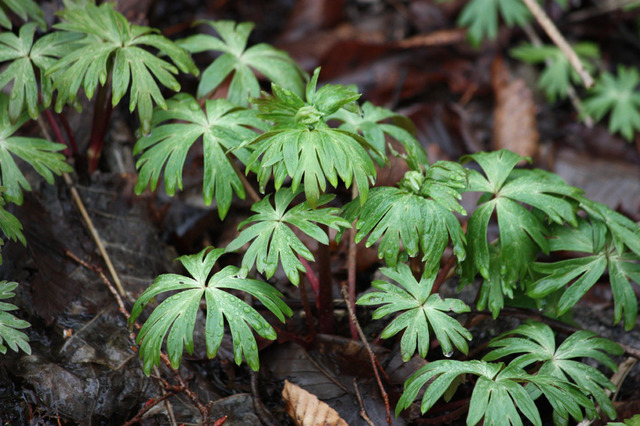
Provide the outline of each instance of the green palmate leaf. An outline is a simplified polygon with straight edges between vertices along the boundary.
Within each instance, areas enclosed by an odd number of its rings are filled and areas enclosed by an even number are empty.
[[[609,131],[613,133],[619,132],[622,136],[631,141],[635,131],[640,130],[640,93],[636,90],[640,80],[640,73],[634,68],[627,68],[619,65],[617,76],[607,72],[603,73],[598,80],[596,85],[590,90],[590,94],[583,104],[585,114],[593,116],[598,121],[610,112],[609,125]]]
[[[102,87],[110,81],[112,88],[112,106],[117,105],[125,94],[129,93],[129,108],[132,113],[137,107],[143,133],[149,133],[154,102],[162,108],[166,108],[166,103],[157,82],[174,91],[180,91],[180,86],[174,76],[179,70],[197,75],[198,70],[187,52],[168,39],[158,34],[151,28],[130,24],[123,15],[114,10],[112,4],[105,3],[100,6],[88,4],[83,7],[75,7],[67,8],[59,13],[63,22],[56,24],[55,28],[66,32],[84,35],[81,46],[60,59],[47,72],[48,76],[57,73],[54,86],[57,91],[56,110],[60,111],[67,102],[74,100],[80,87],[84,89],[86,96],[91,99],[99,83]],[[148,52],[143,47],[156,49],[170,58],[174,65]]]
[[[7,346],[17,353],[20,348],[27,354],[31,354],[31,349],[29,343],[28,335],[18,330],[30,327],[28,322],[17,318],[8,312],[18,309],[15,305],[4,302],[0,302],[0,354],[6,354],[7,350]],[[4,280],[0,282],[0,300],[7,299],[14,297],[15,295],[12,291],[19,285],[15,282],[9,282]]]
[[[580,203],[580,208],[587,212],[590,217],[603,223],[608,230],[612,238],[616,251],[621,254],[627,249],[633,252],[635,255],[640,257],[640,226],[636,223],[628,218],[614,211],[607,205],[590,200],[585,197],[581,196],[576,198]],[[596,250],[600,249],[602,245],[596,245]],[[590,250],[582,250],[587,252]]]
[[[565,380],[546,375],[531,376],[519,367],[474,360],[470,361],[438,360],[423,367],[410,377],[405,384],[405,390],[396,407],[396,414],[409,407],[423,387],[428,384],[422,398],[421,411],[426,413],[461,375],[472,374],[479,376],[472,394],[466,423],[470,426],[477,424],[481,421],[486,425],[524,425],[520,414],[536,426],[542,425],[539,412],[531,396],[521,384],[531,383],[541,390],[559,415],[565,419],[570,415],[579,421],[583,418],[582,408],[586,411],[588,418],[596,415],[593,403],[575,386]]]
[[[217,88],[233,72],[233,77],[230,84],[227,99],[236,104],[247,106],[250,98],[260,96],[260,85],[255,75],[256,71],[262,74],[272,82],[302,96],[304,86],[303,81],[304,73],[288,54],[269,45],[263,43],[247,48],[248,38],[254,26],[252,23],[238,23],[231,21],[200,21],[211,27],[218,33],[218,37],[208,35],[198,34],[179,41],[178,44],[192,53],[208,51],[223,53],[206,68],[202,74],[196,97],[201,98]]]
[[[531,44],[525,44],[510,51],[511,55],[516,58],[529,63],[547,63],[539,78],[538,85],[545,93],[548,99],[553,102],[557,99],[565,99],[572,84],[581,84],[580,76],[575,71],[569,62],[565,54],[563,54],[559,48],[554,45],[549,45],[535,46]],[[581,60],[587,70],[593,71],[593,60],[599,57],[599,49],[596,44],[585,42],[581,42],[572,47]]]
[[[23,227],[19,220],[12,214],[5,209],[5,201],[4,197],[0,196],[0,229],[6,238],[13,241],[19,241],[24,245],[26,245],[26,240],[22,231]],[[0,238],[0,248],[5,242],[4,238]],[[0,194],[6,191],[6,189],[0,186]],[[0,251],[0,265],[2,262],[2,257]]]
[[[454,346],[464,353],[468,353],[468,346],[466,340],[471,340],[472,334],[446,313],[450,311],[455,313],[468,312],[470,308],[458,299],[443,299],[437,294],[430,294],[436,274],[427,277],[423,276],[419,283],[414,277],[410,269],[406,264],[400,263],[396,269],[382,268],[380,272],[400,285],[377,280],[371,284],[381,292],[371,292],[360,297],[356,303],[364,306],[384,305],[376,310],[373,315],[374,320],[402,311],[404,312],[394,319],[383,331],[381,337],[387,339],[404,330],[401,342],[401,352],[404,361],[408,361],[414,354],[417,346],[420,357],[426,357],[430,342],[430,328],[439,342],[445,355],[450,356]]]
[[[534,263],[532,268],[543,276],[530,285],[526,294],[534,298],[542,298],[567,286],[558,303],[558,315],[562,315],[572,308],[601,277],[608,270],[614,298],[614,323],[619,322],[623,317],[625,328],[629,330],[634,327],[638,311],[637,299],[628,278],[640,284],[640,268],[637,263],[639,258],[636,254],[624,253],[624,243],[615,244],[610,232],[605,223],[598,221],[595,217],[592,223],[582,219],[577,228],[558,227],[554,229],[549,244],[552,251],[570,250],[589,254],[591,255],[552,263]],[[618,232],[627,232],[625,239],[632,241],[635,236],[625,227]],[[613,221],[614,227],[619,225]],[[591,204],[600,208],[597,204]]]
[[[42,93],[42,102],[44,107],[48,107],[51,101],[52,93],[52,77],[44,74],[58,58],[72,51],[75,46],[74,41],[78,38],[76,34],[52,33],[43,37],[34,43],[35,23],[29,23],[21,26],[18,36],[10,32],[0,33],[0,62],[10,61],[9,65],[0,75],[0,89],[12,82],[12,86],[9,107],[9,115],[12,122],[16,121],[22,112],[25,104],[30,117],[34,119],[39,116],[38,101],[38,82],[36,75],[40,75],[40,89]]]
[[[205,338],[208,357],[214,358],[223,339],[225,319],[228,324],[232,336],[235,362],[241,364],[243,354],[248,364],[255,371],[259,366],[257,344],[251,328],[261,337],[272,340],[277,337],[275,330],[254,308],[226,290],[240,290],[252,295],[283,322],[286,316],[292,316],[292,311],[281,299],[284,295],[268,284],[257,280],[238,277],[238,268],[229,265],[210,277],[213,266],[225,250],[207,248],[197,254],[178,258],[190,275],[165,274],[157,277],[152,285],[139,298],[132,309],[130,323],[135,322],[147,304],[158,295],[171,291],[178,291],[156,307],[139,332],[136,342],[140,344],[140,355],[145,373],[149,375],[153,367],[159,364],[162,343],[166,336],[168,356],[174,368],[179,367],[184,347],[191,354],[194,348],[193,333],[200,304],[203,297],[206,305],[206,315]]]
[[[284,188],[275,193],[275,208],[270,204],[268,196],[253,205],[251,209],[257,214],[252,216],[239,225],[239,229],[250,223],[254,223],[242,231],[238,237],[227,246],[227,251],[234,251],[253,240],[242,261],[242,274],[246,275],[251,268],[255,265],[258,271],[265,274],[266,278],[270,278],[275,274],[279,261],[289,279],[295,285],[299,285],[299,272],[305,272],[304,267],[297,257],[301,256],[310,261],[314,260],[313,255],[292,230],[292,226],[296,228],[322,244],[329,244],[329,237],[317,224],[322,224],[337,230],[344,228],[349,228],[351,224],[338,216],[339,209],[333,208],[311,209],[307,202],[300,203],[287,211],[287,207],[300,192],[295,192],[288,188]],[[331,200],[334,196],[324,195],[318,199],[318,206],[325,204]]]
[[[341,85],[325,85],[316,91],[319,70],[317,68],[306,89],[307,103],[294,93],[276,85],[272,85],[274,97],[268,96],[253,101],[262,112],[261,117],[275,124],[270,131],[251,141],[254,149],[248,163],[249,169],[259,162],[258,177],[262,191],[273,174],[277,191],[288,176],[292,178],[291,188],[295,191],[304,180],[304,190],[309,205],[314,208],[321,193],[326,190],[326,181],[336,188],[339,177],[348,188],[354,180],[361,197],[361,202],[365,201],[368,193],[369,183],[374,181],[376,173],[373,162],[366,150],[376,150],[364,138],[354,133],[341,129],[330,128],[325,120],[343,106],[356,100],[360,95]]]
[[[606,415],[610,418],[616,418],[616,411],[604,389],[615,391],[615,387],[608,378],[595,368],[581,362],[580,359],[588,357],[597,360],[615,372],[617,368],[616,363],[606,354],[620,355],[624,352],[621,347],[612,341],[598,337],[595,333],[588,331],[580,331],[571,335],[556,349],[555,337],[551,328],[547,325],[532,321],[525,324],[492,340],[488,347],[497,348],[487,354],[482,360],[491,361],[508,356],[519,354],[509,365],[525,368],[535,363],[543,363],[539,367],[538,374],[554,376],[564,380],[569,379],[588,394],[594,397]]]
[[[411,257],[421,254],[426,262],[425,273],[429,274],[437,269],[443,252],[451,238],[455,254],[461,262],[465,257],[465,237],[459,221],[453,213],[467,214],[458,202],[461,197],[461,193],[466,187],[466,171],[457,163],[440,161],[427,168],[425,172],[411,171],[406,173],[398,188],[386,187],[379,187],[372,189],[367,201],[358,209],[359,200],[355,200],[345,208],[345,219],[352,221],[359,217],[356,227],[358,231],[355,238],[358,243],[368,235],[367,248],[380,240],[378,251],[380,258],[384,257],[387,264],[393,268],[396,264],[402,246]]]
[[[369,102],[365,102],[362,106],[353,111],[341,108],[330,118],[342,121],[340,128],[350,132],[360,134],[380,152],[386,152],[386,137],[388,136],[402,144],[406,151],[406,158],[412,169],[419,170],[420,165],[428,164],[428,159],[424,149],[414,136],[416,132],[414,124],[407,117],[397,114],[388,109],[376,106]],[[374,158],[379,165],[383,166],[386,158],[374,154]],[[383,122],[390,119],[391,123]]]
[[[548,232],[547,227],[541,216],[553,222],[560,224],[567,222],[573,225],[577,224],[575,213],[576,206],[570,199],[578,196],[581,191],[569,186],[556,176],[539,170],[523,170],[517,173],[513,169],[523,158],[505,149],[490,153],[478,153],[467,157],[462,161],[475,160],[481,167],[486,176],[472,170],[469,176],[469,191],[478,191],[484,193],[479,202],[479,207],[470,218],[467,231],[468,245],[468,256],[463,265],[463,283],[471,283],[478,271],[485,280],[493,281],[493,288],[499,288],[495,278],[504,281],[499,285],[504,288],[512,287],[518,279],[528,274],[531,263],[539,251],[548,253],[549,249],[545,236]],[[500,236],[496,247],[497,251],[490,253],[490,245],[487,241],[487,230],[491,217],[496,212]],[[524,207],[523,203],[533,208]],[[495,316],[498,311],[492,310]]]
[[[53,183],[55,175],[74,170],[64,161],[65,157],[59,153],[65,146],[42,139],[29,137],[12,136],[29,118],[25,112],[12,124],[9,117],[9,99],[4,93],[0,93],[0,159],[1,185],[7,189],[3,194],[6,200],[20,204],[23,200],[23,189],[28,191],[32,188],[18,166],[14,157],[18,158],[32,166],[49,184]]]
[[[458,24],[468,28],[468,37],[470,41],[474,46],[478,46],[485,37],[495,39],[498,33],[499,14],[508,26],[518,25],[521,26],[527,23],[531,19],[531,15],[525,5],[521,1],[503,0],[470,0],[462,11],[458,19]]]
[[[5,28],[12,29],[11,21],[7,15],[7,10],[8,10],[20,17],[23,21],[32,20],[43,29],[46,29],[46,24],[43,11],[34,0],[0,0],[0,26]]]
[[[182,172],[187,153],[196,140],[202,137],[204,157],[203,193],[205,204],[210,204],[215,196],[218,206],[219,218],[224,218],[230,206],[234,190],[243,199],[245,195],[243,185],[232,164],[233,159],[227,153],[232,150],[237,158],[246,163],[250,154],[247,148],[241,147],[242,143],[255,137],[257,133],[252,128],[261,129],[265,124],[255,116],[255,112],[235,105],[223,99],[207,100],[203,111],[194,98],[187,94],[179,94],[167,101],[167,111],[157,110],[154,116],[152,132],[138,141],[134,149],[134,154],[143,152],[137,163],[139,174],[138,182],[135,189],[139,195],[148,185],[155,191],[162,168],[165,167],[164,177],[166,190],[169,195],[173,195],[177,188],[182,190]]]

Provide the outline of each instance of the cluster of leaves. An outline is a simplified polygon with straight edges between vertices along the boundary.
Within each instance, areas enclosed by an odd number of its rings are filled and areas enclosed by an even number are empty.
[[[28,336],[19,330],[30,326],[29,322],[17,318],[8,312],[18,309],[15,305],[4,302],[0,302],[0,353],[5,354],[7,350],[7,346],[17,352],[19,348],[28,354],[31,353]],[[4,280],[0,282],[0,300],[11,298],[16,295],[12,292],[19,284],[15,282],[8,282]]]
[[[128,94],[131,113],[137,108],[143,134],[135,145],[139,175],[136,192],[157,188],[162,175],[169,196],[182,188],[182,173],[189,151],[201,140],[203,157],[203,199],[208,205],[215,200],[221,220],[227,215],[234,195],[245,198],[241,165],[256,177],[263,194],[271,180],[275,193],[253,204],[254,215],[239,225],[240,235],[224,249],[210,247],[197,254],[178,258],[189,275],[161,274],[133,305],[132,323],[157,296],[165,297],[148,317],[137,338],[145,374],[158,364],[164,341],[172,366],[178,367],[184,350],[194,352],[194,332],[201,304],[207,308],[204,321],[207,356],[216,356],[227,325],[232,337],[236,363],[245,359],[252,370],[260,367],[255,333],[271,341],[277,337],[274,329],[254,307],[236,295],[242,291],[255,298],[282,322],[293,313],[274,286],[249,276],[254,270],[270,280],[280,265],[291,284],[299,284],[303,259],[315,259],[300,237],[301,233],[323,245],[329,244],[328,227],[341,234],[355,222],[355,240],[378,245],[378,255],[387,265],[381,272],[393,282],[373,281],[374,289],[357,300],[360,306],[381,306],[372,314],[376,320],[397,313],[382,333],[384,339],[403,333],[400,344],[403,360],[426,355],[433,335],[448,358],[455,349],[467,354],[471,333],[452,316],[471,310],[461,299],[443,299],[432,291],[442,255],[450,244],[461,271],[462,285],[472,285],[479,276],[478,310],[488,308],[495,317],[516,293],[547,309],[547,314],[562,316],[608,271],[615,300],[614,320],[632,328],[639,308],[630,281],[640,281],[640,229],[634,222],[587,198],[554,175],[538,170],[519,170],[514,167],[525,159],[508,151],[472,154],[461,162],[475,161],[480,169],[467,169],[458,163],[442,161],[430,165],[408,119],[371,103],[357,104],[360,94],[348,86],[327,84],[318,88],[319,68],[308,79],[287,54],[267,45],[246,46],[253,25],[206,21],[218,36],[195,35],[175,44],[146,27],[131,24],[109,4],[67,2],[54,32],[35,40],[36,24],[23,24],[18,34],[0,33],[0,61],[10,62],[0,75],[0,88],[12,83],[11,97],[0,93],[0,170],[1,174],[0,227],[7,238],[24,242],[20,222],[3,208],[5,202],[22,203],[22,191],[31,189],[13,157],[22,159],[51,183],[55,175],[71,170],[59,152],[64,147],[46,140],[13,136],[22,125],[54,101],[56,110],[75,102],[81,89],[90,100],[97,91],[110,91],[112,107]],[[466,423],[523,424],[518,411],[538,426],[542,421],[535,402],[544,393],[559,424],[597,415],[592,397],[610,418],[616,413],[604,390],[613,388],[604,375],[578,359],[590,357],[616,370],[608,354],[619,354],[621,348],[588,332],[577,332],[557,347],[550,327],[529,323],[495,339],[483,361],[439,360],[426,365],[409,379],[396,412],[410,406],[424,386],[423,413],[441,397],[451,398],[464,375],[477,375]],[[584,108],[599,117],[612,110],[612,121],[626,137],[640,122],[628,109],[639,105],[634,91],[640,77],[621,70],[621,83],[610,76]],[[470,26],[472,41],[497,32],[498,11],[508,24],[523,24],[529,17],[522,3],[499,0],[471,0],[461,14],[460,23]],[[207,51],[220,54],[202,73],[196,98],[183,92],[165,101],[159,86],[179,92],[178,71],[199,74],[189,54]],[[0,352],[19,348],[29,351],[26,335],[18,330],[29,325],[6,312],[16,308],[3,302],[0,306]],[[376,177],[375,163],[384,166],[388,153],[404,157],[411,169],[396,187],[371,187]],[[327,205],[334,200],[327,187],[355,186],[359,195],[342,209]],[[465,232],[457,215],[467,215],[459,202],[464,192],[482,193]],[[558,262],[539,262],[540,255],[569,250],[585,256]],[[241,266],[217,266],[221,255],[246,248]],[[22,8],[6,0],[0,2],[20,16],[38,19],[27,0]],[[231,79],[227,99],[205,99],[227,79]],[[548,75],[568,74],[568,67],[556,56]],[[271,81],[271,94],[261,93],[256,71]],[[0,299],[11,297],[16,284],[1,282]],[[423,270],[415,274],[405,262],[411,257],[423,262]],[[570,75],[548,93],[562,98]],[[533,63],[551,54],[549,50],[528,52]],[[389,138],[405,147],[402,155],[386,145]],[[508,365],[490,361],[516,356]],[[497,228],[495,239],[489,236],[491,225]]]
[[[608,129],[613,134],[618,133],[631,142],[636,131],[640,131],[640,93],[637,89],[640,82],[640,75],[637,69],[620,65],[617,70],[617,75],[607,72],[600,73],[594,86],[587,91],[585,100],[579,108],[581,114],[599,120],[609,114]],[[500,0],[470,0],[462,9],[458,18],[458,25],[467,28],[468,41],[477,48],[484,39],[496,39],[501,18],[507,26],[524,26],[531,21],[532,15],[522,1]],[[580,83],[581,79],[559,48],[553,45],[539,45],[526,44],[511,50],[512,56],[525,62],[535,64],[544,63],[545,67],[538,78],[538,85],[551,102],[566,98],[573,85]],[[597,45],[587,42],[574,44],[573,49],[589,72],[595,72],[594,62],[600,59],[599,49]],[[567,0],[556,0],[557,4],[565,10],[569,6]],[[632,5],[621,4],[621,7],[628,8]],[[438,0],[442,2],[451,0]]]
[[[573,86],[581,84],[581,79],[577,72],[574,70],[565,54],[556,45],[544,45],[536,46],[532,44],[524,44],[511,50],[511,56],[524,62],[535,64],[546,64],[538,79],[538,86],[545,94],[550,102],[554,102],[558,99],[566,99],[570,90]],[[593,73],[595,69],[593,62],[600,58],[600,51],[596,44],[588,42],[581,42],[576,44],[572,47],[588,71]]]

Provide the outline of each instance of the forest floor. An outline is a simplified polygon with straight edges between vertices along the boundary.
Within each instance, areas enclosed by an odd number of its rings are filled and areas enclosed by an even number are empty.
[[[374,425],[386,424],[386,409],[361,340],[350,338],[348,314],[337,284],[346,279],[346,244],[332,246],[337,332],[310,340],[298,290],[280,286],[294,313],[277,342],[261,342],[261,372],[252,374],[246,365],[235,366],[230,340],[225,340],[215,360],[206,359],[202,335],[196,335],[195,353],[186,355],[177,375],[163,365],[150,377],[144,376],[129,327],[105,281],[111,278],[70,195],[70,188],[61,178],[52,186],[30,176],[34,189],[14,212],[24,226],[28,247],[9,243],[3,248],[0,278],[20,282],[14,303],[20,306],[20,316],[33,324],[28,333],[33,351],[31,355],[9,352],[0,362],[0,419],[3,424],[123,424],[137,418],[141,424],[197,424],[202,420],[198,404],[207,405],[212,421],[227,416],[226,425],[291,424],[281,394],[286,379],[331,405],[349,425],[364,425],[363,410]],[[464,0],[442,4],[428,0],[185,0],[179,3],[162,0],[118,0],[118,9],[135,22],[157,27],[172,39],[192,33],[191,23],[198,19],[233,19],[257,24],[250,42],[267,42],[287,51],[308,72],[321,65],[323,83],[356,84],[364,99],[411,117],[431,161],[454,160],[476,151],[507,148],[533,158],[533,166],[557,173],[570,184],[584,189],[588,197],[607,204],[636,221],[640,220],[640,137],[630,143],[608,132],[605,124],[585,125],[569,100],[550,104],[536,88],[537,68],[514,60],[507,52],[528,38],[521,29],[502,26],[496,39],[472,48],[455,22]],[[236,225],[249,216],[249,201],[236,200],[223,224],[214,208],[202,204],[200,154],[191,153],[184,173],[185,190],[172,198],[159,191],[135,196],[136,169],[132,151],[137,126],[124,111],[116,110],[98,172],[88,175],[78,168],[76,187],[127,291],[123,300],[126,310],[159,274],[178,271],[176,256],[195,253],[207,246],[223,247],[237,235]],[[605,12],[596,1],[577,0],[569,13],[549,2],[549,11],[566,38],[598,42],[608,70],[620,61],[640,68],[640,42],[635,13]],[[640,329],[625,332],[621,325],[612,326],[613,299],[608,283],[597,284],[574,310],[572,328],[584,328],[640,351]],[[371,311],[358,309],[358,319],[388,377],[384,382],[393,409],[407,377],[427,361],[417,358],[403,364],[396,339],[384,343],[377,339],[386,322],[371,320]],[[471,351],[480,351],[491,338],[537,313],[514,309],[496,322],[487,315],[475,315]],[[438,404],[427,417],[410,410],[394,420],[394,424],[463,424],[469,398]],[[621,419],[640,412],[640,366],[632,367],[615,398]],[[374,248],[358,247],[358,291],[365,291],[381,266]],[[81,115],[71,110],[67,114],[82,152],[86,148],[88,107]],[[379,185],[394,185],[406,170],[395,164],[378,177]],[[457,281],[449,278],[439,290],[444,297],[459,294]],[[472,306],[476,289],[465,288],[459,297]],[[43,2],[50,20],[59,4],[55,1]],[[213,57],[197,54],[198,65],[207,65]],[[197,82],[194,77],[183,82],[185,89],[194,89]],[[464,200],[464,207],[471,213],[475,199]],[[274,282],[287,280],[276,275]]]

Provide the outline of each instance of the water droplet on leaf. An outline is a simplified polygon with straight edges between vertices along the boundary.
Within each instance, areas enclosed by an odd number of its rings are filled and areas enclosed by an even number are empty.
[[[451,351],[449,352],[444,354],[445,357],[449,358],[453,355],[453,351]]]

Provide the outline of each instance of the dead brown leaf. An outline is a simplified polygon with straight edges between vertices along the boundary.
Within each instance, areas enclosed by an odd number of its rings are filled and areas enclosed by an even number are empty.
[[[314,426],[318,425],[337,426],[348,426],[348,424],[340,417],[336,411],[327,404],[319,400],[316,396],[286,380],[283,392],[283,399],[285,400],[287,412],[294,420],[295,424],[299,426]]]
[[[509,70],[503,62],[501,57],[497,57],[493,62],[492,71],[492,84],[496,101],[494,112],[493,135],[492,142],[494,150],[508,149],[522,156],[535,156],[538,149],[539,134],[537,129],[536,110],[532,93],[523,79],[512,79]]]

